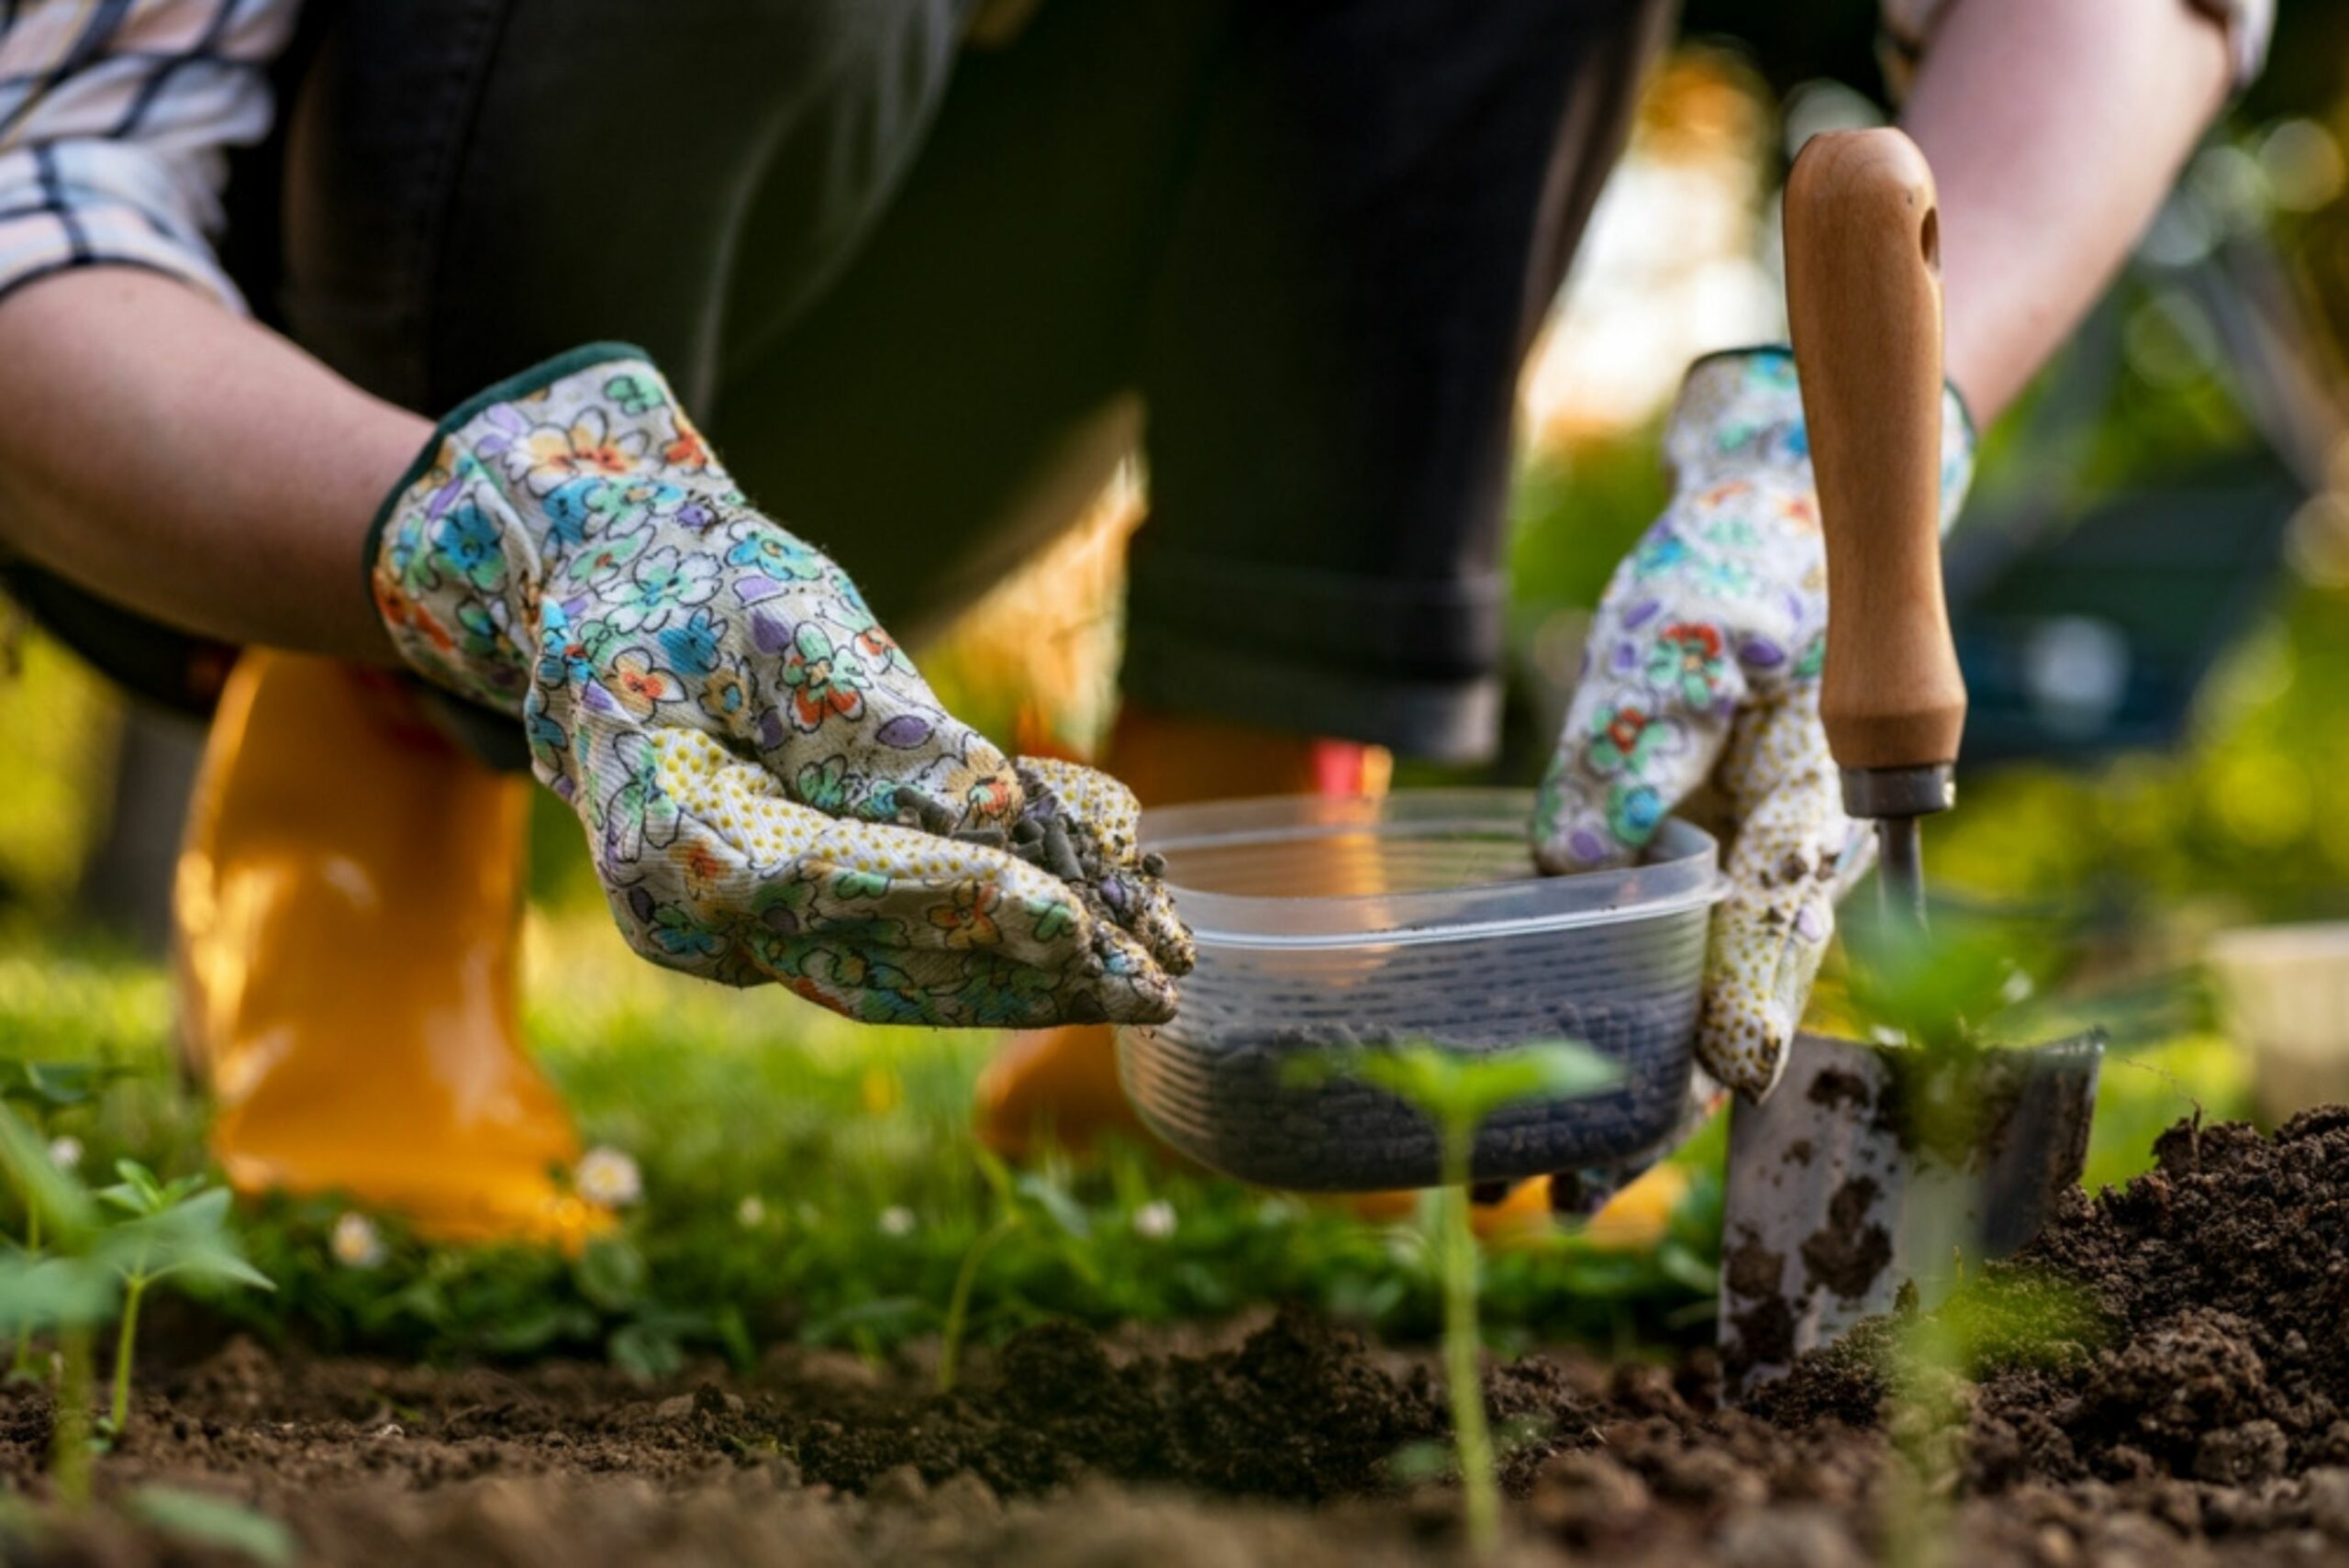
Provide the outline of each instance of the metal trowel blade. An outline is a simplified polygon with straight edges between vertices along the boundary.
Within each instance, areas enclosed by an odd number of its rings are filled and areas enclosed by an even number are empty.
[[[1944,1299],[1968,1262],[2010,1255],[2035,1236],[2062,1193],[2081,1179],[2105,1035],[2099,1030],[2051,1044],[1985,1054],[1996,1079],[1983,1091],[1979,1135],[1954,1151],[1917,1136],[1902,1111],[1916,1052],[1814,1035],[1798,1036],[1777,1089],[1759,1106],[1739,1099],[1731,1112],[1720,1287],[1720,1340],[1725,1377],[1736,1390],[1781,1375],[1802,1352],[1834,1342],[1864,1318],[1890,1310],[1909,1285],[1926,1308]]]

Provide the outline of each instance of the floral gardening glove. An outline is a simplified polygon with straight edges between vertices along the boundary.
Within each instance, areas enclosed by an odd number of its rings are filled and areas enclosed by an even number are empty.
[[[618,924],[632,948],[658,963],[741,985],[774,980],[836,1011],[872,1021],[1026,1027],[1066,1020],[1163,1021],[1192,950],[1154,866],[1137,856],[1135,800],[1109,777],[1056,761],[1011,760],[946,712],[838,566],[749,506],[640,350],[596,344],[486,392],[451,416],[385,507],[368,554],[375,602],[403,658],[434,682],[523,720],[536,774],[579,814]]]
[[[1584,670],[1538,801],[1532,834],[1543,870],[1567,873],[1629,862],[1671,811],[1709,781],[1717,784],[1731,827],[1726,895],[1713,919],[1698,1042],[1698,1060],[1717,1081],[1759,1100],[1775,1085],[1832,929],[1835,901],[1869,866],[1875,839],[1848,821],[1818,711],[1827,609],[1824,550],[1793,356],[1781,348],[1709,356],[1693,366],[1665,428],[1664,453],[1676,481],[1673,501],[1611,578],[1586,641]],[[1961,504],[1972,470],[1974,434],[1962,404],[1952,391],[1944,396],[1942,511],[1944,528]]]

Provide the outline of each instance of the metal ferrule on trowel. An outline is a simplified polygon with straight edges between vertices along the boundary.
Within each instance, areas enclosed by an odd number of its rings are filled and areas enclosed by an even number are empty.
[[[1850,817],[1876,824],[1879,881],[1889,918],[1924,928],[1920,819],[1950,808],[1966,704],[1942,587],[1939,528],[1943,373],[1938,217],[1932,173],[1916,145],[1896,129],[1823,133],[1806,144],[1787,180],[1784,219],[1788,313],[1826,544],[1830,612],[1820,709]],[[1777,1088],[1759,1106],[1740,1100],[1732,1110],[1721,1282],[1720,1338],[1726,1375],[1739,1387],[1781,1373],[1799,1352],[1825,1344],[1911,1291],[1928,1307],[1944,1296],[1966,1259],[2009,1253],[2034,1234],[2060,1192],[2080,1178],[2102,1037],[1998,1054],[2012,1103],[1974,1148],[1929,1147],[1907,1122],[1901,1101],[1924,1059],[1917,1050],[1798,1035]]]

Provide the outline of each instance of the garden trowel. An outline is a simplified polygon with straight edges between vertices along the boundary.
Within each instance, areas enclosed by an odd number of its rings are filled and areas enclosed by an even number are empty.
[[[1897,129],[1821,133],[1806,144],[1787,180],[1784,220],[1788,312],[1825,538],[1831,611],[1820,707],[1850,817],[1876,823],[1886,919],[1925,940],[1920,819],[1949,808],[1966,701],[1943,595],[1939,528],[1943,374],[1938,217],[1932,174],[1919,148]],[[1993,1065],[1955,1090],[1975,1099],[1963,1138],[1933,1137],[1920,1106],[1952,1092],[1946,1066],[1916,1049],[1801,1035],[1794,1041],[1781,1083],[1763,1104],[1736,1103],[1731,1117],[1720,1320],[1725,1374],[1739,1387],[1782,1373],[1799,1352],[1828,1342],[1912,1289],[1928,1307],[1943,1296],[1968,1260],[2010,1253],[2034,1235],[2059,1193],[2080,1178],[2102,1037],[1976,1058]]]

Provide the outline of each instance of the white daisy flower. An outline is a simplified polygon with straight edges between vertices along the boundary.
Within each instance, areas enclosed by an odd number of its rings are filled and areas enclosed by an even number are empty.
[[[1134,1233],[1145,1240],[1156,1241],[1167,1240],[1174,1234],[1178,1222],[1176,1211],[1171,1203],[1162,1199],[1147,1203],[1135,1211],[1131,1223]]]
[[[895,1238],[902,1238],[911,1233],[916,1226],[916,1218],[912,1211],[901,1206],[892,1206],[883,1210],[878,1218],[878,1227],[883,1234]]]
[[[347,1211],[338,1218],[331,1232],[330,1250],[337,1262],[347,1267],[357,1269],[373,1268],[384,1260],[385,1249],[375,1225],[368,1216],[356,1211]]]
[[[70,1172],[77,1168],[83,1157],[83,1148],[79,1140],[69,1135],[53,1139],[48,1148],[48,1155],[52,1164],[61,1170]]]
[[[642,1197],[642,1179],[638,1164],[628,1153],[608,1146],[598,1146],[584,1154],[574,1170],[573,1180],[578,1194],[590,1202],[605,1207],[627,1207]]]

